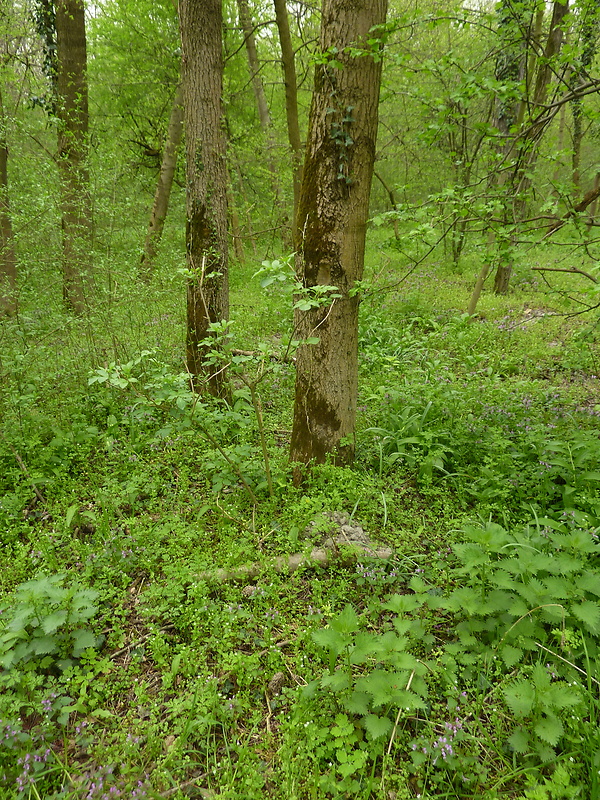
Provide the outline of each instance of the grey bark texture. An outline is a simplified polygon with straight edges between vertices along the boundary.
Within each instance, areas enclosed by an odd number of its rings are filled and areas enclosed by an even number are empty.
[[[227,319],[229,310],[228,293],[227,192],[226,148],[222,112],[222,88],[223,70],[222,47],[222,0],[181,0],[179,10],[182,51],[182,75],[184,119],[186,134],[186,235],[187,265],[190,272],[187,287],[187,324],[186,353],[187,367],[196,387],[206,387],[214,395],[226,393],[226,379],[222,371],[206,363],[206,349],[202,342],[209,336],[209,324]]]
[[[58,164],[60,181],[62,242],[63,295],[66,304],[74,313],[81,314],[86,308],[91,279],[91,263],[90,250],[92,223],[91,199],[89,192],[89,179],[86,161],[88,148],[88,113],[87,56],[84,5],[83,0],[56,0],[57,99],[56,110],[58,121]]]
[[[354,454],[354,432],[356,413],[358,361],[358,296],[352,291],[363,274],[366,227],[376,145],[381,65],[379,49],[369,51],[366,41],[373,26],[386,21],[387,0],[358,0],[352,3],[339,0],[325,0],[323,5],[320,50],[323,54],[335,52],[335,64],[328,59],[316,66],[298,217],[299,252],[298,276],[305,290],[320,285],[334,286],[339,297],[323,307],[295,313],[298,338],[319,337],[319,344],[303,344],[297,352],[294,417],[290,456],[294,463],[324,462],[330,454],[339,463],[350,462]],[[348,51],[349,46],[366,49],[361,57]]]

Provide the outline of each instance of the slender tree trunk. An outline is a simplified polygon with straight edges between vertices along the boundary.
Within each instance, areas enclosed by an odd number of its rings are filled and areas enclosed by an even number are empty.
[[[581,54],[572,78],[571,83],[575,89],[585,81],[586,75],[594,60],[596,54],[600,17],[600,6],[596,2],[584,9],[584,17],[580,37]],[[581,148],[584,135],[583,128],[583,98],[575,97],[572,102],[573,135],[572,179],[575,187],[579,190],[581,185],[580,174]]]
[[[396,212],[397,202],[394,191],[387,183],[381,174],[376,171],[375,170],[374,175],[380,182],[389,199],[391,210]],[[392,221],[394,234],[396,240],[399,240],[399,227],[398,218],[394,217]]]
[[[244,252],[239,219],[239,215],[234,201],[231,189],[230,182],[228,185],[227,202],[229,213],[229,217],[231,225],[231,234],[233,242],[235,256],[240,264],[245,264],[245,256]]]
[[[592,202],[589,207],[589,220],[588,225],[591,226],[595,224],[596,218],[596,214],[598,202],[597,195]],[[597,193],[600,189],[600,172],[597,172],[595,176],[593,187],[593,191]]]
[[[248,5],[247,0],[237,0],[240,25],[244,36],[251,80],[257,105],[260,125],[264,135],[268,138],[271,126],[271,119],[260,71],[260,67],[251,17]]]
[[[202,343],[210,334],[209,324],[227,320],[229,308],[228,286],[227,187],[225,136],[222,117],[222,92],[223,70],[222,47],[222,0],[181,0],[179,10],[182,51],[182,77],[185,127],[186,131],[187,216],[186,231],[187,263],[190,274],[187,286],[187,367],[197,388],[204,381],[211,393],[221,397],[227,393],[226,375],[222,369],[206,363],[206,346]]]
[[[16,258],[11,218],[10,214],[8,190],[8,148],[6,136],[6,123],[0,87],[0,314],[13,315],[16,310]]]
[[[540,140],[552,116],[542,114],[556,66],[556,60],[563,43],[563,22],[568,10],[568,3],[554,2],[552,18],[542,58],[538,59],[532,53],[528,58],[523,51],[523,43],[514,46],[516,12],[512,4],[505,0],[501,6],[499,28],[509,23],[502,34],[509,43],[507,50],[501,52],[496,67],[496,78],[515,82],[521,75],[520,71],[526,68],[526,80],[527,96],[515,105],[498,103],[496,125],[504,141],[497,153],[502,156],[502,168],[495,183],[499,193],[505,230],[499,235],[497,248],[498,262],[494,283],[495,294],[507,294],[514,263],[511,236],[507,231],[519,224],[525,215],[532,174],[535,168]],[[531,45],[539,40],[543,8],[526,10],[532,20]],[[490,266],[487,262],[483,266],[469,305],[469,313],[473,313]],[[525,121],[526,111],[531,118]],[[528,128],[523,132],[525,123]]]
[[[183,94],[181,83],[177,89],[174,97],[160,171],[143,252],[140,265],[140,269],[145,279],[150,280],[162,235],[167,214],[177,161],[177,155],[183,132]]]
[[[334,286],[338,297],[325,306],[296,312],[296,325],[300,340],[318,336],[319,344],[302,344],[297,353],[294,415],[290,456],[294,463],[324,462],[330,453],[339,463],[351,462],[354,454],[354,435],[357,395],[358,356],[357,352],[359,299],[352,291],[363,273],[366,224],[376,145],[381,62],[378,52],[358,58],[344,51],[350,45],[365,47],[372,26],[385,23],[387,0],[324,0],[322,11],[320,51],[327,54],[335,47],[336,59],[344,65],[339,69],[322,62],[315,68],[315,84],[309,120],[309,131],[298,217],[299,228],[302,232],[298,262],[299,274],[303,287]],[[301,470],[294,477],[301,481]]]
[[[90,252],[92,216],[88,174],[86,162],[88,142],[88,104],[86,38],[83,0],[56,0],[57,101],[58,133],[58,162],[61,195],[62,235],[63,296],[68,307],[78,315],[85,310],[91,278],[91,263]]]
[[[557,142],[557,146],[556,148],[559,153],[562,153],[564,147],[566,123],[566,107],[564,104],[560,109]],[[562,169],[564,165],[562,157],[561,160],[556,163],[552,178],[553,183],[557,184],[559,182]],[[554,194],[558,193],[555,189]]]
[[[298,229],[298,211],[301,185],[302,181],[302,149],[298,114],[296,73],[295,68],[295,60],[290,31],[286,4],[285,0],[274,0],[274,4],[282,57],[282,65],[284,77],[288,139],[292,157],[293,193],[294,202],[292,224],[292,236],[293,246],[296,251],[300,248],[299,237],[303,234]]]
[[[279,221],[283,224],[287,215],[281,205],[281,196],[279,178],[274,156],[275,144],[273,136],[271,119],[260,71],[260,67],[251,17],[247,0],[237,0],[240,26],[244,34],[250,74],[256,101],[261,130],[266,142],[266,159],[275,205],[279,211]]]

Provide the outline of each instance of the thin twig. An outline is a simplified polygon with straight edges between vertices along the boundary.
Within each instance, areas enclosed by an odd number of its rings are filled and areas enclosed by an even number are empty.
[[[398,711],[392,732],[390,738],[387,750],[387,755],[390,755],[391,750],[402,711],[403,709],[400,707]],[[415,674],[414,668],[411,673],[406,687],[406,691],[409,691]]]
[[[535,266],[531,267],[532,271],[555,272],[560,272],[574,274],[578,274],[582,275],[592,281],[593,283],[598,284],[599,280],[589,273],[576,267],[567,267],[563,268],[555,267],[547,267]]]
[[[557,653],[544,646],[540,643],[536,641],[536,646],[564,662],[578,671],[583,675],[587,677],[597,685],[600,686],[600,681],[588,675],[586,671],[569,661]]]

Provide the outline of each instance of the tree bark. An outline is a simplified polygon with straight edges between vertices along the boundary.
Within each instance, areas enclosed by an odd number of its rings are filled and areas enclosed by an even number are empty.
[[[184,117],[186,132],[186,175],[187,179],[186,226],[187,265],[190,273],[187,285],[187,325],[186,352],[187,368],[197,389],[204,384],[213,395],[222,396],[227,393],[225,370],[206,363],[206,346],[204,342],[210,334],[209,324],[227,320],[229,310],[228,281],[227,203],[226,199],[227,183],[225,135],[222,120],[222,93],[223,71],[222,46],[222,0],[181,0],[179,10],[182,51],[182,74]]]
[[[177,155],[183,132],[183,93],[181,83],[175,93],[162,159],[161,167],[156,190],[143,252],[140,264],[140,269],[145,280],[149,280],[152,274],[167,215],[170,197],[177,161]]]
[[[247,0],[237,0],[240,26],[243,32],[247,55],[251,80],[255,96],[261,129],[267,137],[271,126],[271,119],[260,73],[260,64],[258,56],[252,22]]]
[[[527,193],[531,186],[531,175],[535,167],[541,137],[548,126],[551,116],[543,114],[551,82],[556,69],[556,60],[563,43],[563,21],[568,11],[568,3],[554,2],[551,22],[542,57],[538,59],[531,49],[540,40],[543,7],[524,9],[530,15],[532,35],[515,46],[515,20],[519,21],[518,30],[527,27],[516,15],[524,11],[514,11],[512,3],[504,1],[500,7],[499,30],[507,43],[506,52],[501,51],[496,67],[496,79],[513,81],[525,77],[526,95],[517,105],[497,103],[496,126],[502,138],[502,145],[496,148],[501,161],[499,174],[495,182],[501,204],[504,230],[497,238],[498,242],[497,252],[498,260],[494,283],[495,294],[508,293],[513,264],[512,230],[524,218],[527,204]],[[484,263],[469,304],[469,313],[474,313],[482,287],[489,270],[489,263]],[[528,58],[523,46],[527,43],[531,50]],[[530,120],[525,121],[526,111]]]
[[[294,463],[324,462],[330,454],[340,464],[353,460],[358,368],[358,298],[352,291],[363,273],[366,226],[376,146],[381,59],[376,47],[360,58],[344,51],[349,45],[368,48],[366,40],[372,27],[385,21],[388,0],[325,0],[322,11],[320,50],[323,54],[335,52],[335,60],[343,65],[324,63],[316,65],[314,90],[309,121],[309,132],[297,223],[301,232],[298,272],[303,287],[308,290],[319,285],[334,286],[339,297],[326,306],[296,312],[296,326],[300,340],[319,336],[319,344],[302,344],[297,353],[294,415],[290,456]],[[297,470],[295,478],[298,483],[302,478],[302,470]]]
[[[13,315],[16,311],[16,258],[11,218],[10,214],[8,188],[8,148],[6,134],[6,122],[0,86],[0,315]]]
[[[300,244],[299,240],[298,217],[299,200],[302,181],[302,149],[298,114],[297,93],[297,84],[295,66],[295,59],[290,30],[286,4],[285,0],[274,0],[274,4],[282,57],[282,64],[285,88],[286,114],[288,138],[292,159],[293,195],[292,240],[294,250],[298,251]]]
[[[266,159],[275,205],[280,213],[278,223],[283,225],[289,218],[281,204],[281,194],[277,168],[274,157],[275,143],[273,136],[271,119],[260,71],[260,67],[253,27],[247,0],[237,0],[240,26],[244,35],[250,75],[256,101],[260,125],[266,144]]]
[[[86,162],[88,143],[88,104],[86,38],[83,0],[56,0],[57,102],[56,109],[58,121],[58,163],[60,182],[61,203],[63,294],[66,304],[74,313],[81,314],[85,310],[91,275],[91,262],[90,253],[92,217],[88,174]]]

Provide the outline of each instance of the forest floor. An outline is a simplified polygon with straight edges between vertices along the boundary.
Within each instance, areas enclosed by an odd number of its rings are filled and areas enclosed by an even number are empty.
[[[466,798],[544,800],[599,797],[600,563],[599,312],[577,315],[581,307],[523,269],[507,298],[484,293],[476,316],[464,314],[473,277],[432,264],[414,269],[402,282],[394,249],[371,246],[367,260],[380,265],[361,305],[359,419],[354,467],[317,466],[303,488],[293,488],[287,457],[293,400],[293,361],[285,356],[290,335],[290,291],[283,284],[261,291],[254,264],[232,270],[232,404],[223,406],[191,395],[182,369],[183,309],[173,280],[108,299],[81,321],[29,299],[17,319],[0,323],[0,595],[0,777],[2,798],[287,798]],[[259,416],[247,383],[258,387],[266,445],[261,447]],[[558,276],[563,290],[579,277]]]

